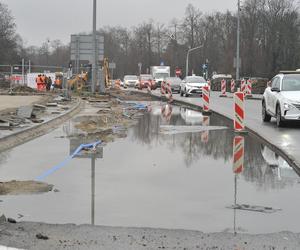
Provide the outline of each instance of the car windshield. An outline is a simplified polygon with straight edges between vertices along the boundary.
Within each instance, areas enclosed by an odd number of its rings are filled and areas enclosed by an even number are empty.
[[[300,91],[300,74],[293,74],[289,75],[285,75],[282,82],[282,91]]]
[[[202,83],[206,82],[204,78],[202,77],[188,77],[186,80],[186,82],[191,83]]]
[[[181,79],[176,77],[172,78],[167,78],[166,81],[172,83],[181,83]]]
[[[167,73],[156,73],[155,76],[155,78],[165,78],[169,76],[169,74]]]
[[[151,75],[142,75],[141,78],[141,80],[152,80],[153,79]]]
[[[135,75],[131,76],[126,76],[125,75],[124,80],[137,80],[138,79],[137,76],[133,76]]]

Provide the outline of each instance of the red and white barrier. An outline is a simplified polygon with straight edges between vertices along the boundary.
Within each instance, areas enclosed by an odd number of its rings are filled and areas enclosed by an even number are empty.
[[[231,93],[234,93],[235,91],[235,81],[233,78],[231,81]]]
[[[237,132],[244,132],[245,126],[244,122],[245,116],[244,99],[244,93],[240,92],[236,92],[235,94],[234,92],[234,117],[234,130]]]
[[[244,137],[242,136],[236,136],[234,137],[233,146],[233,171],[235,174],[239,174],[243,172],[244,166],[244,151],[245,153],[244,146]]]
[[[241,81],[241,93],[242,91],[245,95],[246,89],[246,81],[247,80],[243,79]]]
[[[163,117],[165,121],[169,122],[171,120],[172,114],[172,106],[169,104],[167,104],[161,107],[161,111],[162,117]]]
[[[161,86],[161,95],[164,96],[165,96],[166,92],[166,85],[164,81],[162,81]]]
[[[210,110],[210,87],[208,86],[204,86],[202,89],[202,95],[203,107],[203,111],[205,112],[209,112]]]
[[[172,102],[173,101],[172,90],[170,83],[167,83],[166,90],[166,96],[165,94],[166,98],[170,101],[168,102]]]
[[[221,93],[220,97],[227,97],[226,92],[226,81],[224,78],[221,82]]]
[[[252,97],[252,81],[250,78],[248,81],[247,79],[246,90],[246,97]]]
[[[208,143],[209,139],[209,130],[205,130],[207,131],[203,131],[201,134],[201,142],[206,143],[204,144]],[[202,126],[209,126],[210,124],[210,117],[208,116],[203,116],[203,119]]]

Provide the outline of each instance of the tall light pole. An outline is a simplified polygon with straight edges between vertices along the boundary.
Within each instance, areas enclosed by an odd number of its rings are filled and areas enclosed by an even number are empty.
[[[240,77],[240,0],[238,0],[238,6],[237,23],[237,43],[236,60],[236,80],[238,81]]]
[[[189,54],[193,51],[201,48],[205,45],[203,45],[193,48],[189,49],[187,53],[186,62],[186,76],[188,76],[189,64]]]
[[[96,16],[97,4],[97,0],[93,0],[93,54],[92,71],[92,89],[91,87],[92,93],[95,93],[95,89],[97,82],[97,44],[96,27],[96,20],[97,20]]]

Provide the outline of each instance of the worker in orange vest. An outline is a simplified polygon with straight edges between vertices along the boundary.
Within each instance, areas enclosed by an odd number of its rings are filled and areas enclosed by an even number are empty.
[[[42,75],[41,77],[40,73],[36,79],[37,87],[38,91],[42,91],[43,89],[43,84]]]

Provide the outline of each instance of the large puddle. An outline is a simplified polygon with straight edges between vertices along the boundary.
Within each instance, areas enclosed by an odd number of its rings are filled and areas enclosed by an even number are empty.
[[[231,124],[217,116],[205,117],[200,113],[184,108],[157,103],[152,103],[151,111],[140,118],[135,126],[129,129],[127,137],[118,138],[91,154],[80,155],[72,160],[64,167],[46,177],[45,181],[54,185],[54,191],[49,193],[34,195],[0,196],[1,213],[19,220],[58,223],[94,224],[98,225],[186,229],[208,232],[231,231],[253,233],[268,233],[286,230],[300,232],[298,217],[300,205],[300,179],[287,162],[260,142],[248,135],[241,138],[235,138]],[[20,180],[32,180],[68,157],[83,140],[75,135],[79,133],[71,120],[51,133],[11,150],[0,154],[0,171],[1,181]],[[186,125],[201,126],[227,126],[227,129],[188,133],[161,133],[160,125],[169,125],[182,126]],[[244,166],[233,165],[233,143],[235,139],[237,144],[236,159],[239,164],[244,158]],[[255,206],[255,211],[232,209],[231,206],[245,204],[244,208]],[[244,145],[245,154],[241,154],[240,147]]]

